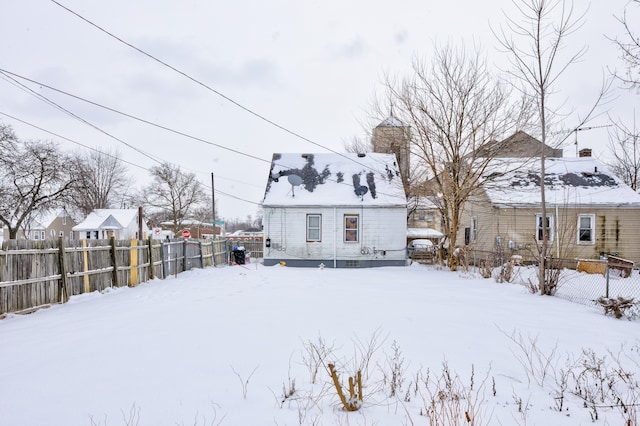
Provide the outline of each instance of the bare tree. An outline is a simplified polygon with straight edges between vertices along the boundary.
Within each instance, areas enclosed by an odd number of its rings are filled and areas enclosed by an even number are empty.
[[[157,217],[172,222],[172,231],[177,234],[183,228],[182,224],[185,219],[189,219],[194,210],[201,202],[206,201],[206,195],[201,183],[197,180],[195,174],[181,171],[180,167],[166,163],[151,168],[152,183],[142,191],[142,197],[145,205],[157,212]]]
[[[372,146],[370,137],[368,141],[366,138],[359,138],[354,136],[351,140],[343,141],[343,145],[346,152],[353,153],[367,153],[372,151]]]
[[[50,141],[21,141],[17,139],[10,127],[0,125],[0,140],[2,152],[0,156],[0,223],[8,228],[9,234],[8,239],[16,239],[18,230],[22,227],[37,213],[42,213],[55,208],[63,206],[73,186],[73,180],[69,173],[68,160],[55,143]]]
[[[542,147],[540,156],[541,168],[541,175],[540,179],[542,220],[547,220],[547,208],[545,196],[545,146],[547,142],[547,135],[550,116],[558,112],[549,107],[549,98],[553,91],[553,85],[566,69],[583,55],[586,49],[585,47],[566,57],[560,57],[560,52],[566,41],[567,37],[580,27],[583,21],[584,14],[576,16],[572,4],[562,0],[514,0],[513,2],[519,13],[515,17],[505,13],[506,28],[502,27],[496,34],[498,40],[509,56],[512,67],[511,74],[522,83],[524,90],[532,91],[537,108]],[[545,281],[544,261],[549,253],[549,237],[546,226],[542,225],[543,237],[538,249],[540,258],[539,283],[541,294],[549,294]]]
[[[615,122],[615,126],[609,132],[609,144],[610,150],[615,159],[608,164],[613,172],[635,191],[639,190],[640,164],[640,132],[636,127],[634,122],[633,130],[626,126],[621,122]]]
[[[624,35],[622,39],[616,37],[612,39],[619,51],[626,71],[622,74],[613,71],[613,75],[629,89],[640,89],[640,35],[636,32],[638,28],[637,23],[632,25],[633,20],[628,17],[628,9],[625,7],[622,17],[616,17],[624,29]],[[633,4],[640,9],[640,0],[630,0],[629,4]]]
[[[127,168],[121,160],[118,152],[96,150],[81,152],[74,155],[71,161],[76,183],[71,203],[82,216],[86,216],[95,209],[102,209],[122,207],[122,201],[131,185],[131,180],[128,176]]]
[[[435,49],[433,61],[428,65],[415,59],[413,63],[413,75],[400,83],[398,88],[388,78],[386,84],[393,97],[395,112],[403,123],[411,125],[412,131],[411,150],[418,166],[428,171],[430,181],[421,186],[430,188],[430,192],[436,195],[444,221],[445,234],[452,249],[456,241],[464,204],[476,189],[481,188],[486,179],[485,172],[495,154],[492,149],[498,145],[491,143],[511,132],[515,132],[526,119],[527,104],[521,100],[513,100],[507,87],[491,74],[481,53],[477,49],[472,51],[448,45]],[[454,250],[448,250],[448,265],[455,269]],[[414,183],[412,192],[416,192],[416,183]]]

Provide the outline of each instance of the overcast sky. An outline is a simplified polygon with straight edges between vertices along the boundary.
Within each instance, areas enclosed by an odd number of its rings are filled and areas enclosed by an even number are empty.
[[[77,145],[3,115],[7,114],[87,146],[118,150],[139,185],[148,181],[147,169],[165,160],[195,174],[210,189],[212,172],[215,176],[216,198],[221,218],[255,216],[262,198],[273,152],[311,152],[344,151],[344,141],[365,136],[361,123],[367,123],[369,107],[374,95],[382,93],[382,80],[385,73],[402,76],[408,73],[413,57],[430,60],[434,44],[448,42],[482,45],[491,61],[506,63],[489,28],[505,24],[503,13],[516,13],[511,0],[462,0],[446,2],[397,0],[393,2],[374,0],[341,1],[243,0],[232,2],[207,1],[121,0],[90,2],[83,0],[56,0],[63,6],[149,54],[182,71],[196,82],[166,67],[100,31],[51,0],[0,0],[0,68],[55,88],[205,141],[200,141],[154,127],[77,100],[24,80],[17,80],[95,126],[98,130],[52,107],[0,75],[0,121],[11,125],[21,139],[55,139],[70,149],[81,149]],[[566,128],[573,128],[597,95],[606,69],[621,68],[617,50],[605,36],[622,36],[622,27],[614,18],[623,14],[626,0],[593,1],[587,12],[584,26],[568,40],[567,54],[585,45],[589,48],[582,61],[568,69],[556,87],[555,101],[566,105]],[[615,88],[606,109],[615,117],[630,121],[640,96]],[[595,156],[605,158],[608,138],[606,129],[593,129],[579,133],[579,147],[593,147]],[[592,127],[609,124],[605,114],[589,122]],[[573,141],[565,145],[565,156],[576,156]],[[576,0],[576,8],[585,10],[587,1]]]

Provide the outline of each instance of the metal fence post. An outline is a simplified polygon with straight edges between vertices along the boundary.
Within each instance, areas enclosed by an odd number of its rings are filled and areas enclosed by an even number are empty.
[[[609,298],[609,287],[610,269],[609,264],[607,261],[606,268],[606,293],[605,297],[608,298]]]

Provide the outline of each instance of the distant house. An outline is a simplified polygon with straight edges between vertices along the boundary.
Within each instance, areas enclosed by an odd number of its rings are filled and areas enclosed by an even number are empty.
[[[458,246],[471,245],[479,250],[498,251],[526,256],[536,251],[536,245],[541,243],[543,236],[543,227],[547,227],[552,255],[575,258],[597,258],[604,255],[613,254],[636,262],[640,261],[640,196],[591,156],[589,150],[583,150],[581,158],[548,158],[545,162],[546,219],[542,217],[540,184],[541,174],[540,162],[515,158],[497,158],[487,172],[492,181],[471,197],[465,205],[461,223],[465,232],[459,232]]]
[[[76,225],[76,221],[71,217],[65,209],[61,209],[49,213],[39,214],[32,220],[25,223],[23,227],[17,231],[17,239],[42,240],[48,240],[61,238],[69,239],[73,238],[72,228]],[[2,232],[8,237],[9,233],[7,228],[5,227]]]
[[[284,262],[289,266],[363,267],[399,265],[406,265],[407,207],[406,198],[395,155],[382,153],[354,154],[330,154],[274,154],[263,201],[264,249],[264,264],[268,266]]]
[[[145,239],[151,235],[145,220],[141,220],[142,228],[142,235],[138,236],[140,223],[139,218],[139,209],[96,209],[90,213],[84,221],[73,227],[73,231],[78,239],[108,239],[112,237],[116,239],[134,239],[132,238]]]

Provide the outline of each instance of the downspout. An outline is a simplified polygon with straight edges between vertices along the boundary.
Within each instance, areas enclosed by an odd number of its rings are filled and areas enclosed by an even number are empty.
[[[334,269],[337,268],[337,234],[338,230],[337,223],[337,211],[336,207],[333,208],[334,212],[334,220],[333,251],[333,265]]]
[[[558,214],[558,207],[556,204],[556,218],[555,222],[556,226],[555,225],[556,231],[556,257],[560,257],[560,237],[559,239],[560,234],[558,234],[558,229],[560,229],[560,217]]]

